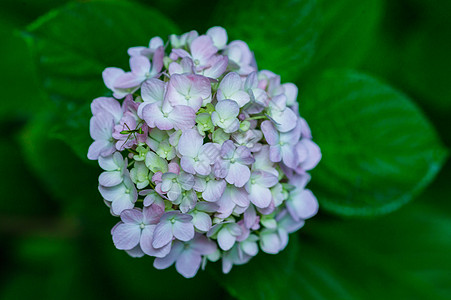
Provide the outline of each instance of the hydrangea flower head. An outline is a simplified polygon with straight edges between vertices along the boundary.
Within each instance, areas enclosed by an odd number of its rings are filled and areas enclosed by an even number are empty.
[[[289,234],[301,228],[306,220],[317,213],[318,201],[306,186],[310,180],[309,170],[313,169],[321,159],[320,148],[314,143],[307,122],[299,114],[297,102],[298,89],[293,83],[282,83],[279,76],[268,70],[258,70],[253,54],[244,41],[233,41],[229,43],[226,31],[221,27],[212,27],[204,36],[192,31],[179,36],[171,35],[167,44],[159,37],[151,38],[148,46],[129,47],[130,72],[110,66],[102,74],[105,85],[111,90],[112,96],[94,99],[91,106],[90,134],[94,141],[88,150],[88,158],[97,161],[103,170],[99,178],[99,190],[112,215],[121,219],[111,231],[113,244],[133,257],[153,256],[155,269],[164,269],[175,263],[176,270],[185,277],[191,278],[210,261],[222,261],[223,272],[228,273],[234,265],[244,264],[261,251],[272,254],[282,251],[288,243]]]

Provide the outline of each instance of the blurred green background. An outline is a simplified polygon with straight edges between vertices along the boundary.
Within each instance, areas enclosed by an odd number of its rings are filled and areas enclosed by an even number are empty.
[[[94,163],[83,161],[66,144],[55,138],[55,126],[61,121],[51,113],[51,102],[45,94],[28,47],[20,32],[40,16],[67,2],[54,0],[26,1],[1,0],[0,5],[0,53],[2,102],[0,112],[2,172],[1,178],[0,225],[1,254],[0,271],[0,299],[121,299],[125,298],[158,299],[236,299],[451,299],[451,162],[446,163],[432,184],[413,201],[397,211],[381,217],[366,219],[336,217],[322,211],[291,239],[301,241],[276,257],[261,254],[245,267],[235,267],[229,276],[219,276],[219,266],[209,264],[210,272],[201,272],[192,280],[185,280],[172,269],[155,271],[150,258],[132,259],[114,248],[109,231],[116,222],[97,194],[97,177],[100,172]],[[451,148],[451,58],[451,0],[342,1],[321,0],[322,13],[328,21],[340,22],[346,17],[347,28],[337,32],[332,25],[326,28],[327,42],[319,43],[318,48],[337,47],[339,53],[327,53],[314,59],[297,83],[302,87],[325,61],[336,67],[351,67],[382,78],[414,100],[433,124],[446,148]],[[183,32],[195,29],[202,33],[215,23],[205,17],[213,11],[220,15],[217,7],[229,7],[226,0],[218,5],[215,1],[171,0],[142,1],[141,5],[154,8],[173,20]],[[346,10],[346,6],[359,6],[359,12],[372,11],[370,20],[362,20],[367,14],[343,16],[338,12]],[[334,44],[347,35],[349,43],[338,47]],[[268,265],[282,267],[274,272]],[[357,48],[353,44],[353,38],[359,39]],[[103,84],[99,73],[98,84]],[[295,263],[285,267],[294,258]]]

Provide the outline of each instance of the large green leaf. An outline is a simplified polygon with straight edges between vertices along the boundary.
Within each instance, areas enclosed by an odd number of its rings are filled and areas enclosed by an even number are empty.
[[[424,188],[434,177],[444,162],[446,153],[434,129],[416,106],[403,94],[369,76],[350,71],[329,71],[315,81],[315,85],[307,86],[300,98],[301,114],[308,120],[314,135],[314,139],[322,149],[323,158],[320,164],[312,173],[312,187],[323,208],[338,214],[353,216],[357,215],[364,216],[391,212],[410,200]]]
[[[6,21],[22,26],[24,26],[38,17],[42,15],[51,9],[56,6],[61,5],[69,1],[70,0],[42,0],[38,1],[32,0],[21,0],[20,2],[13,0],[2,0],[0,3],[0,12],[1,20]]]
[[[134,3],[109,1],[93,1],[84,3],[72,3],[60,9],[52,11],[39,19],[29,26],[25,35],[37,59],[38,69],[43,81],[44,88],[54,101],[60,105],[59,113],[68,121],[58,125],[60,136],[82,157],[86,157],[86,151],[91,141],[88,134],[88,130],[90,114],[89,105],[93,98],[108,94],[101,75],[103,70],[108,67],[115,67],[128,68],[128,60],[127,49],[132,46],[147,45],[150,38],[154,36],[160,36],[165,38],[172,33],[178,33],[178,29],[173,23],[158,12]]]
[[[28,228],[22,230],[26,232],[27,237],[17,237],[11,245],[11,256],[16,266],[21,266],[8,271],[8,276],[3,280],[0,292],[0,299],[4,300],[13,299],[21,300],[32,299],[47,299],[51,300],[66,299],[98,299],[106,295],[111,296],[111,291],[107,289],[100,290],[99,284],[103,279],[94,277],[86,258],[85,253],[81,253],[79,240],[59,236],[64,229],[60,228],[49,228],[55,232],[54,236],[45,236],[40,232],[30,237],[31,232],[37,228]],[[35,227],[40,227],[50,220],[45,220],[40,222],[34,222]]]
[[[248,43],[250,49],[254,52],[257,63],[260,69],[268,69],[281,75],[284,81],[295,80],[303,69],[308,65],[315,51],[315,44],[319,28],[319,14],[316,0],[281,0],[257,1],[224,0],[220,2],[211,20],[212,24],[224,26],[228,32],[229,38],[242,40]]]
[[[153,258],[147,256],[140,258],[133,258],[124,252],[116,249],[113,244],[109,235],[108,242],[103,244],[103,261],[109,274],[114,274],[111,279],[117,290],[130,298],[137,299],[145,299],[149,297],[149,290],[154,299],[164,300],[179,299],[226,299],[227,294],[214,279],[206,272],[200,270],[195,277],[191,279],[187,279],[178,274],[173,266],[165,270],[158,270],[153,267]],[[149,283],[149,289],[143,289],[143,282]],[[207,265],[208,269],[213,265]],[[105,232],[104,236],[109,233]]]
[[[0,123],[0,129],[3,133],[0,139],[0,156],[5,158],[2,167],[5,172],[1,177],[0,184],[0,189],[2,192],[2,200],[0,202],[0,210],[5,220],[7,214],[11,218],[17,217],[34,216],[40,214],[49,214],[46,210],[46,205],[52,205],[52,200],[39,183],[36,177],[30,171],[29,166],[24,158],[24,148],[22,148],[18,140],[19,134],[23,124],[19,122],[11,122],[3,123]],[[37,194],[43,195],[43,200],[39,202],[34,200]],[[20,202],[14,200],[20,198]],[[9,159],[12,157],[16,159]]]
[[[36,114],[33,120],[29,122],[20,137],[21,145],[24,152],[23,159],[26,165],[37,175],[40,180],[40,184],[55,197],[64,209],[72,214],[76,214],[82,211],[96,213],[104,206],[97,190],[97,177],[100,173],[94,163],[88,164],[84,164],[80,158],[76,156],[71,148],[62,141],[53,137],[51,130],[53,124],[61,123],[64,119],[61,119],[54,107],[47,107],[44,111]]]
[[[450,213],[419,203],[415,203],[402,210],[390,215],[372,220],[330,220],[318,218],[307,222],[307,227],[301,230],[302,234],[299,240],[292,238],[286,250],[276,256],[260,255],[246,265],[235,267],[228,276],[221,276],[221,281],[232,295],[242,300],[265,299],[348,299],[450,299],[449,277],[451,273],[451,262],[449,255],[451,248]]]
[[[321,29],[317,44],[317,50],[308,68],[302,75],[303,80],[307,79],[329,68],[343,67],[352,68],[356,66],[361,60],[371,44],[374,32],[379,22],[382,12],[383,1],[379,0],[343,0],[339,1],[329,0],[318,0],[321,10]]]
[[[1,121],[22,119],[27,117],[34,113],[42,103],[44,98],[33,68],[33,62],[26,44],[22,38],[17,34],[12,24],[7,23],[0,19],[0,38],[2,42],[0,49],[0,64],[2,67],[2,74],[0,74],[0,88],[2,92],[3,101],[0,107],[0,117]]]
[[[451,111],[451,94],[449,74],[451,69],[451,61],[448,56],[451,51],[451,2],[446,0],[437,1],[419,0],[405,0],[401,1],[388,1],[386,17],[378,34],[373,36],[374,44],[364,64],[365,69],[385,77],[398,86],[416,96],[416,100],[435,114],[443,116],[445,120]]]

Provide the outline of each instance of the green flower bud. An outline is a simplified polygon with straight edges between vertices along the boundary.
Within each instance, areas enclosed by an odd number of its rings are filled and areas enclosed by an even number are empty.
[[[212,138],[214,143],[222,144],[226,141],[230,139],[230,134],[226,133],[220,128],[213,132]]]
[[[205,135],[204,132],[211,131],[214,129],[214,126],[211,120],[211,115],[208,113],[201,113],[196,117],[196,121],[198,130],[201,135]]]
[[[168,139],[161,142],[160,143],[158,149],[157,148],[156,152],[160,157],[169,160],[173,160],[171,159],[175,158],[176,154],[175,148],[171,146]]]
[[[241,131],[245,132],[249,130],[250,126],[250,122],[246,120],[245,120],[241,122],[240,127],[240,131]]]
[[[277,228],[277,223],[275,219],[273,214],[269,215],[262,215],[261,219],[260,221],[263,226],[270,229],[274,229]]]
[[[166,55],[163,59],[164,66],[167,70],[169,66],[169,64],[173,62],[174,61],[167,56]]]
[[[136,148],[136,152],[138,152],[138,154],[133,156],[133,159],[136,161],[144,161],[146,157],[146,155],[149,150],[149,149],[145,144],[141,144]]]

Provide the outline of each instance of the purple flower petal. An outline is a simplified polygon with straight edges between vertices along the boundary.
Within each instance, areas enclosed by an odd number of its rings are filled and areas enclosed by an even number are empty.
[[[155,248],[160,248],[171,242],[173,237],[172,228],[172,223],[168,221],[164,221],[164,222],[159,223],[155,229],[153,243],[152,241],[152,246]]]
[[[300,123],[302,136],[303,138],[312,139],[312,136],[311,131],[308,124],[304,118],[300,117]]]
[[[115,229],[113,233],[113,242],[117,249],[124,250],[129,250],[135,247],[139,242],[141,231],[139,227],[135,224],[122,224],[124,223],[118,225]]]
[[[223,227],[219,232],[217,237],[219,246],[222,250],[227,251],[231,249],[235,243],[236,239],[236,236],[232,235],[232,234],[227,228]]]
[[[184,247],[183,243],[176,241],[173,244],[169,254],[164,257],[160,258],[157,257],[154,261],[154,264],[153,264],[156,269],[165,269],[172,265],[177,259],[183,251]]]
[[[196,66],[197,65],[202,66],[206,64],[212,55],[216,54],[218,49],[213,45],[213,42],[210,36],[205,35],[201,36],[200,36],[193,40],[191,44],[190,48],[192,55],[193,60]]]
[[[195,121],[196,115],[194,110],[190,107],[189,106],[179,105],[180,106],[175,106],[171,112],[169,113],[169,117],[174,125],[174,128],[177,129],[185,130],[190,129],[195,125]]]
[[[164,212],[164,209],[157,205],[151,205],[149,206],[144,208],[143,211],[142,216],[143,214],[143,220],[145,223],[146,224],[157,224],[160,220],[160,219]]]
[[[275,186],[278,182],[278,177],[271,173],[270,173],[262,171],[257,173],[259,173],[259,174],[258,178],[256,180],[258,184],[264,187],[269,188]]]
[[[197,211],[193,215],[193,220],[192,222],[196,229],[200,230],[201,231],[206,232],[209,230],[210,230],[212,223],[211,217],[206,213]]]
[[[148,255],[158,257],[164,257],[169,254],[169,253],[171,249],[171,244],[170,242],[164,246],[160,248],[157,249],[152,246],[152,243],[156,226],[154,225],[147,225],[142,231],[140,241],[140,245],[143,252]]]
[[[114,119],[113,117],[110,113],[106,112],[102,112],[104,113],[99,113],[94,116],[90,119],[90,133],[91,137],[95,140],[109,140],[111,139],[114,126]]]
[[[215,79],[219,78],[226,70],[228,65],[228,58],[227,56],[217,55],[218,56],[214,56],[206,63],[212,67],[203,70],[202,74],[207,77]]]
[[[121,183],[123,179],[122,178],[122,173],[119,171],[111,171],[107,172],[103,172],[99,177],[99,184],[106,187],[111,187],[117,185]]]
[[[257,255],[259,249],[257,243],[253,242],[248,242],[244,241],[246,242],[241,243],[241,246],[244,252],[248,255],[253,256]]]
[[[94,99],[92,103],[91,104],[91,110],[93,115],[96,115],[100,113],[105,112],[109,113],[113,116],[114,122],[115,124],[119,123],[119,122],[122,117],[123,112],[119,102],[115,99],[110,97],[101,97]]]
[[[295,128],[298,118],[294,112],[291,109],[287,108],[282,111],[283,112],[276,113],[271,115],[271,117],[276,123],[276,128],[281,132],[287,132]]]
[[[263,230],[261,234],[260,235],[260,246],[262,250],[263,251],[269,254],[276,254],[280,251],[281,245],[281,241],[276,231],[272,230]]]
[[[114,88],[119,89],[133,89],[133,90],[137,89],[140,85],[145,79],[145,77],[137,76],[137,75],[130,72],[127,72],[118,77],[115,81]]]
[[[273,145],[275,146],[270,146],[269,151],[269,157],[271,162],[278,162],[282,161],[282,147],[279,145]]]
[[[115,152],[112,156],[103,157],[99,157],[99,164],[102,169],[108,171],[119,171],[124,165],[124,160],[122,156],[119,152]]]
[[[137,46],[135,47],[131,47],[127,50],[127,54],[130,56],[141,56],[143,51],[144,51],[148,48],[141,46]]]
[[[218,118],[221,118],[228,119],[237,117],[239,113],[239,108],[238,103],[232,100],[222,100],[217,103],[215,109],[218,113],[220,117]]]
[[[233,184],[238,187],[243,187],[248,181],[250,177],[250,171],[248,167],[244,165],[237,163],[232,163],[230,165],[228,173],[225,179],[228,183]]]
[[[177,259],[175,265],[176,269],[180,274],[186,278],[191,278],[195,276],[200,267],[202,258],[201,257],[198,253],[189,249],[183,251]]]
[[[110,67],[111,68],[107,68],[102,72],[102,76],[105,84],[110,90],[114,91],[114,84],[117,78],[121,76],[121,75],[125,73],[124,70],[118,68]],[[121,98],[126,95],[124,94]]]
[[[249,200],[256,206],[260,208],[265,208],[269,206],[271,202],[272,198],[272,196],[271,191],[267,188],[264,187],[257,184],[253,184],[249,192]]]
[[[234,186],[230,185],[229,184],[226,188],[224,193],[227,193],[227,197],[228,201],[230,201],[242,207],[246,207],[249,205],[249,201],[248,194],[243,188],[238,188]]]
[[[162,102],[164,99],[164,95],[166,87],[166,83],[160,80],[155,78],[150,78],[152,79],[147,80],[142,84],[141,89],[141,96],[144,101],[152,103],[158,102]]]
[[[286,97],[287,97],[287,106],[291,106],[296,103],[296,99],[298,94],[298,89],[296,85],[292,83],[286,83],[282,85],[284,89]]]
[[[226,190],[222,196],[219,200],[215,202],[219,207],[217,211],[216,217],[225,218],[229,217],[232,213],[236,205],[233,201],[231,201],[230,195],[231,194],[227,193],[227,188]]]
[[[120,216],[123,223],[124,222],[126,224],[132,224],[137,225],[139,226],[143,221],[143,212],[137,209],[129,209],[122,211],[122,212]]]
[[[112,154],[116,149],[114,145],[114,143],[110,142],[107,140],[97,140],[92,143],[89,148],[88,151],[87,157],[91,160],[96,160],[101,156],[106,156]]]
[[[146,105],[143,107],[142,112],[142,117],[147,124],[150,128],[158,127],[158,129],[163,130],[169,130],[173,128],[174,126],[172,122],[166,117],[165,117],[159,104],[160,103],[151,103],[153,104]]]
[[[296,231],[300,229],[304,225],[305,221],[303,220],[296,221],[288,214],[286,210],[283,210],[278,216],[279,218],[279,215],[283,215],[282,216],[280,220],[278,220],[279,227],[282,228],[289,233],[295,232]]]
[[[240,75],[239,75],[235,72],[229,72],[221,81],[219,88],[221,91],[222,96],[224,96],[224,98],[218,100],[226,99],[230,99],[226,96],[230,96],[241,88],[242,82]]]
[[[114,199],[116,200],[112,201],[111,206],[112,212],[117,215],[120,215],[122,211],[127,210],[125,209],[130,209],[134,207],[134,202],[131,201],[130,197],[126,196],[118,199]]]
[[[197,234],[196,235],[194,239],[190,244],[190,249],[191,249],[196,252],[203,255],[208,255],[214,253],[217,249],[216,243],[211,240],[207,239],[205,235]]]
[[[179,240],[183,241],[187,241],[191,240],[194,236],[194,227],[192,223],[188,222],[183,222],[177,221],[173,224],[172,228],[174,236]]]
[[[130,65],[131,71],[133,75],[141,77],[146,75],[150,70],[151,65],[149,60],[147,57],[141,56],[134,56],[130,58]]]
[[[250,229],[251,228],[253,227],[258,219],[255,209],[253,205],[250,205],[246,211],[244,213],[243,218],[245,227]]]
[[[301,163],[305,161],[308,157],[308,150],[306,146],[302,142],[302,140],[298,142],[295,147],[298,159],[299,162]]]
[[[180,163],[183,170],[188,173],[192,174],[196,174],[196,171],[194,167],[195,162],[193,158],[184,156],[184,157],[181,158]]]
[[[303,145],[304,145],[307,150],[308,154],[307,159],[303,160],[300,166],[304,169],[303,170],[307,171],[312,169],[318,164],[322,157],[321,151],[317,144],[312,141],[308,139],[303,139],[299,142]]]
[[[263,133],[265,138],[269,145],[276,145],[279,141],[279,137],[277,131],[271,121],[266,120],[264,121],[263,121],[261,125],[261,129]]]
[[[191,129],[183,132],[179,140],[179,142],[177,148],[180,154],[184,156],[195,157],[197,157],[199,150],[203,144],[203,137],[199,134],[197,130],[193,129]]]
[[[286,144],[281,147],[281,152],[283,163],[290,168],[293,169],[298,165],[298,158],[296,148],[290,145]]]
[[[217,49],[222,49],[226,46],[228,38],[227,34],[225,29],[219,26],[216,26],[209,29],[208,30],[206,34],[211,37],[212,40],[214,45]]]
[[[155,76],[157,74],[162,70],[163,66],[163,61],[165,53],[164,52],[164,46],[159,46],[155,51],[152,61],[153,65],[151,71],[149,75],[151,76]]]
[[[297,216],[302,219],[307,219],[313,217],[317,212],[319,207],[318,202],[316,198],[312,192],[310,190],[306,189],[301,192],[297,197],[293,199],[294,208],[295,208]]]
[[[129,250],[125,250],[131,257],[138,258],[143,257],[145,254],[142,250],[139,244],[133,248]]]
[[[200,75],[188,74],[176,74],[172,75],[168,84],[167,92],[166,97],[167,101],[173,106],[184,105],[191,107],[196,112],[202,105],[203,101],[211,97],[211,85],[209,80],[205,77]]]
[[[226,187],[226,182],[223,180],[216,180],[212,179],[206,183],[205,189],[202,193],[202,195],[203,199],[210,202],[214,202],[220,199]]]

